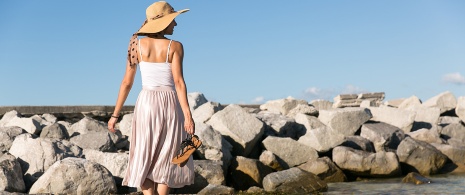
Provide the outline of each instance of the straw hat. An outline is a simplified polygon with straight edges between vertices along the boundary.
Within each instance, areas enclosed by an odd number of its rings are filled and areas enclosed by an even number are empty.
[[[189,9],[185,9],[178,11],[174,11],[174,8],[168,3],[164,1],[158,1],[160,2],[156,2],[149,6],[146,10],[146,22],[139,30],[136,34],[152,33],[156,33],[162,31],[173,21],[175,17],[182,13],[189,11]]]

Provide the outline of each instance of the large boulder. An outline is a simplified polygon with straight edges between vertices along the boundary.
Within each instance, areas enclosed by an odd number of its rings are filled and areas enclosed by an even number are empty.
[[[82,157],[82,150],[78,147],[71,143],[65,140],[60,141],[56,140],[52,140],[39,138],[34,138],[29,134],[21,134],[15,138],[9,152],[17,158],[21,166],[24,175],[24,179],[27,188],[31,186],[45,171],[57,161],[69,157]]]
[[[112,152],[116,151],[115,143],[114,142],[111,137],[113,134],[109,132],[89,132],[89,133],[78,135],[71,138],[70,141],[71,142],[76,145],[84,149],[91,149],[100,151],[105,152]]]
[[[326,125],[321,122],[317,117],[303,114],[297,114],[294,118],[296,123],[301,126],[296,126],[298,127],[294,129],[299,129],[299,134],[298,138],[299,137],[306,134],[306,132],[311,130],[323,127],[326,127]]]
[[[372,116],[370,112],[367,108],[359,108],[349,107],[347,108],[342,108],[330,110],[324,110],[320,111],[318,118],[320,121],[332,129],[346,136],[350,136],[355,134],[362,124],[369,120]]]
[[[60,139],[68,139],[69,137],[68,133],[65,127],[62,125],[58,123],[54,123],[50,125],[44,127],[41,132],[40,135],[41,138]]]
[[[368,152],[372,152],[374,153],[376,151],[374,146],[372,142],[368,139],[360,136],[346,136],[343,143],[340,145],[343,146],[349,147],[351,148]]]
[[[20,127],[29,133],[39,135],[42,129],[40,123],[32,118],[19,117],[15,117],[11,119],[3,126],[8,127],[12,127],[16,126]]]
[[[125,114],[122,118],[122,120],[118,123],[118,127],[122,134],[128,137],[129,140],[132,135],[132,125],[134,113],[129,113],[131,114]]]
[[[455,111],[456,115],[463,121],[465,122],[465,96],[464,96],[457,98],[457,105]]]
[[[175,190],[176,194],[195,194],[202,190],[210,184],[217,185],[225,185],[225,177],[223,171],[222,166],[220,161],[204,160],[194,160],[194,171],[195,173],[194,184],[182,187]]]
[[[60,194],[113,194],[117,192],[116,184],[111,173],[103,166],[97,163],[80,158],[74,158],[70,157],[56,162],[34,183],[29,192],[31,194],[47,193]]]
[[[321,100],[314,100],[310,101],[310,105],[314,106],[318,111],[323,110],[325,110],[332,109],[333,103],[327,100],[323,100],[319,99]]]
[[[15,127],[0,127],[0,153],[7,153],[10,148],[16,136],[17,136],[23,133],[24,132],[22,128],[14,126]]]
[[[243,156],[248,156],[257,143],[260,139],[263,134],[264,130],[264,124],[259,120],[255,117],[248,113],[239,106],[232,104],[214,114],[207,123],[212,126],[214,130],[216,130],[222,134],[226,139],[229,142],[233,145],[233,154]]]
[[[323,157],[315,160],[311,160],[297,167],[303,170],[307,171],[316,175],[322,180],[328,183],[335,182],[343,182],[347,181],[347,178],[341,169],[335,165],[333,161],[329,158],[327,157]]]
[[[196,134],[202,142],[202,145],[195,151],[198,156],[202,159],[218,161],[222,161],[223,162],[222,166],[225,173],[226,173],[231,161],[233,157],[231,153],[233,147],[220,133],[212,129],[210,125],[207,125],[203,123],[196,123]]]
[[[465,164],[465,147],[455,146],[444,144],[442,144],[432,143],[433,146],[447,156],[453,163],[458,164]]]
[[[198,107],[193,111],[192,116],[194,121],[199,123],[203,123],[209,120],[213,114],[214,114],[223,108],[224,107],[220,104],[215,102],[207,102]]]
[[[431,145],[425,142],[416,140],[407,136],[399,145],[397,149],[397,155],[401,163],[403,163],[403,169],[407,170],[407,172],[418,172],[423,175],[428,175],[438,173],[439,170],[444,166],[448,159],[448,157]]]
[[[374,117],[370,120],[381,122],[383,122],[397,127],[404,131],[404,133],[410,132],[413,126],[413,125],[415,118],[415,112],[410,110],[401,109],[389,107],[371,107],[369,108],[373,116]]]
[[[311,147],[294,140],[290,138],[284,138],[269,136],[262,143],[266,149],[266,150],[270,151],[278,157],[278,160],[282,167],[285,169],[292,167],[297,166],[306,162],[309,160],[316,159],[318,158],[318,154],[315,149]]]
[[[403,101],[402,102],[398,107],[398,108],[403,109],[408,109],[417,108],[421,106],[422,104],[421,100],[417,97],[416,96],[412,96],[408,98]]]
[[[431,98],[424,102],[423,103],[422,105],[426,107],[436,107],[440,109],[441,114],[451,110],[455,109],[457,105],[457,100],[453,94],[451,92],[447,91],[442,93],[441,93]]]
[[[385,101],[383,105],[390,107],[398,108],[402,103],[402,102],[406,100],[406,98],[400,98],[398,99],[394,99]]]
[[[432,144],[430,143],[435,143],[440,144],[446,142],[442,139],[441,139],[438,132],[434,130],[426,129],[421,129],[419,130],[407,133],[409,136],[417,140],[423,141]]]
[[[328,188],[326,182],[322,181],[319,177],[309,172],[301,170],[300,168],[295,167],[287,170],[272,173],[267,175],[263,180],[263,184],[265,191],[270,192],[284,194],[311,194],[328,191]]]
[[[265,165],[273,169],[274,170],[279,170],[277,171],[283,170],[283,169],[276,156],[270,151],[265,150],[265,151],[261,152],[263,153],[259,156],[259,161],[263,163]]]
[[[319,111],[313,106],[306,104],[298,104],[297,106],[290,110],[287,114],[287,116],[291,117],[295,117],[298,114],[302,114],[314,116],[318,116]]]
[[[262,181],[265,176],[273,172],[273,170],[259,161],[255,159],[246,158],[241,156],[237,156],[231,164],[230,170],[231,169],[230,178],[232,185],[235,189],[241,190],[245,190],[252,186],[257,186],[262,187]]]
[[[388,152],[380,151],[382,152],[373,153],[357,150],[347,147],[339,146],[334,148],[332,154],[332,158],[335,164],[343,170],[347,171],[353,174],[358,176],[381,177],[386,177],[401,176],[401,168],[396,155],[394,152]]]
[[[0,127],[4,127],[10,120],[14,118],[21,117],[21,114],[19,113],[15,110],[11,110],[11,111],[5,113],[1,119],[0,120]]]
[[[307,105],[308,103],[307,101],[303,100],[298,100],[291,97],[289,97],[285,99],[272,100],[268,101],[264,104],[260,105],[260,109],[263,110],[267,110],[270,112],[278,114],[286,115],[294,108],[298,105],[301,104]]]
[[[401,141],[405,138],[405,134],[399,128],[389,124],[380,122],[381,123],[367,123],[362,125],[361,132],[360,136],[365,138],[371,141],[375,148],[376,152],[384,151],[391,152],[396,150]]]
[[[203,93],[197,92],[192,92],[187,94],[188,101],[190,108],[191,111],[195,110],[197,108],[203,104],[207,102],[208,102]]]
[[[25,192],[26,188],[23,180],[23,176],[20,164],[14,156],[7,154],[3,154],[5,155],[0,155],[0,191],[19,192]]]
[[[298,124],[296,122],[293,118],[279,114],[274,113],[267,111],[261,111],[261,112],[254,114],[253,115],[260,120],[266,124],[265,129],[265,133],[266,135],[270,135],[282,137],[290,137],[294,139],[295,139],[304,134],[303,132],[303,128]]]
[[[344,137],[344,135],[337,132],[328,127],[324,126],[325,127],[322,127],[310,130],[307,130],[305,135],[301,136],[298,141],[299,142],[301,143],[309,146],[321,153],[326,152],[339,145],[344,142],[345,135]]]
[[[441,137],[447,140],[451,138],[457,139],[458,140],[462,140],[460,141],[465,142],[465,126],[461,123],[455,123],[445,126],[441,131]]]
[[[68,129],[70,137],[72,137],[76,135],[86,134],[90,132],[108,132],[108,128],[106,123],[99,121],[89,117],[84,117],[79,121],[73,124],[72,125],[70,129]]]
[[[92,161],[104,166],[115,178],[115,180],[117,184],[121,184],[126,172],[126,170],[128,163],[128,159],[129,157],[127,153],[115,153],[103,152],[95,150],[90,149],[86,149],[82,151],[84,155],[86,160]]]

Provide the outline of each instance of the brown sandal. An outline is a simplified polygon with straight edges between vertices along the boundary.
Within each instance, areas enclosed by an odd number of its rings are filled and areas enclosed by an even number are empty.
[[[172,163],[182,167],[186,164],[189,158],[193,153],[195,150],[199,148],[202,144],[197,135],[192,135],[188,134],[187,138],[183,141],[182,142],[179,150],[176,156],[172,159]]]

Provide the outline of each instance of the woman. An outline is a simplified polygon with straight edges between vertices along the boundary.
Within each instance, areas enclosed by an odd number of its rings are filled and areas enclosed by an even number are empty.
[[[168,194],[170,188],[179,188],[193,183],[194,176],[192,155],[185,166],[178,166],[171,163],[171,159],[175,156],[183,139],[189,134],[195,134],[194,124],[187,100],[186,86],[183,77],[182,65],[183,61],[183,47],[180,42],[167,39],[164,35],[172,35],[174,28],[177,24],[173,18],[189,10],[175,11],[168,3],[161,1],[149,6],[146,11],[147,19],[139,31],[134,34],[130,42],[126,70],[120,89],[114,112],[108,123],[109,131],[115,132],[114,126],[118,119],[120,111],[133,84],[138,63],[140,67],[143,88],[139,95],[135,106],[132,127],[132,132],[128,166],[126,174],[123,180],[123,185],[134,187],[141,187],[144,194]],[[137,40],[137,35],[148,36]]]

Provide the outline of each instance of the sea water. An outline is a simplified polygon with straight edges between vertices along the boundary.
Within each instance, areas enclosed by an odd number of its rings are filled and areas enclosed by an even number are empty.
[[[465,195],[465,174],[449,174],[445,175],[441,175],[427,176],[433,182],[419,185],[411,183],[403,183],[402,178],[382,179],[373,179],[361,181],[351,182],[329,183],[328,186],[328,192],[322,193],[327,195],[342,194],[393,194],[397,195],[402,194],[450,194]]]

